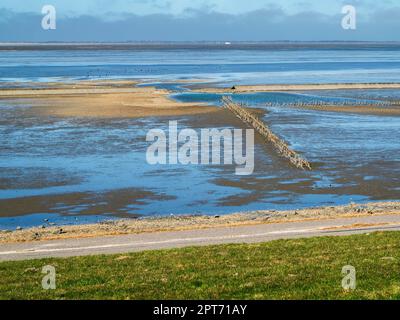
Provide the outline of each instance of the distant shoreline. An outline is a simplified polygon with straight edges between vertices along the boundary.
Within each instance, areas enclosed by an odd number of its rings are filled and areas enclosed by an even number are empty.
[[[278,41],[262,42],[240,41],[225,41],[173,42],[163,42],[159,41],[149,42],[143,42],[139,41],[137,42],[37,42],[0,42],[0,51],[13,50],[108,50],[131,50],[135,49],[139,50],[150,49],[156,50],[171,49],[171,48],[178,49],[219,50],[223,49],[234,50],[246,49],[247,50],[284,50],[313,49],[317,50],[336,49],[338,48],[346,50],[369,49],[374,50],[388,48],[396,49],[400,50],[400,42],[386,42],[328,41],[316,41],[312,42],[292,41]]]

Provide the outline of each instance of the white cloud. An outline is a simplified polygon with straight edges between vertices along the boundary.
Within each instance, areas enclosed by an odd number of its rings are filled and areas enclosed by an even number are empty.
[[[59,0],[48,0],[49,4],[53,5],[57,8],[59,16],[83,15],[106,16],[111,12],[122,15],[128,13],[139,15],[145,15],[158,13],[178,15],[190,9],[206,11],[211,9],[216,12],[234,14],[240,14],[263,9],[275,8],[279,7],[289,14],[295,14],[307,11],[313,11],[331,15],[336,14],[344,4],[354,4],[362,10],[372,12],[378,8],[389,8],[400,4],[400,0],[383,0],[379,1],[371,0],[283,0],[278,1],[274,0],[167,0]],[[40,12],[43,3],[36,0],[1,0],[0,7],[18,12]]]

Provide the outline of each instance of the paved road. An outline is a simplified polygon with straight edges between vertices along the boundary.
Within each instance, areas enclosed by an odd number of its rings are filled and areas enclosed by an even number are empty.
[[[0,261],[11,260],[33,259],[49,257],[65,257],[98,254],[110,254],[191,246],[231,243],[251,243],[264,242],[279,239],[324,236],[337,236],[378,231],[387,231],[400,230],[400,215],[386,215],[384,216],[373,216],[302,222],[293,222],[233,227],[214,228],[188,231],[160,232],[118,236],[33,242],[29,243],[6,244],[0,245]]]

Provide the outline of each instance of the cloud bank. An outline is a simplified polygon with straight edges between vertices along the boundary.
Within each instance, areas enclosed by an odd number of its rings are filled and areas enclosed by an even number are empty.
[[[306,11],[293,14],[288,14],[280,8],[261,9],[241,14],[230,14],[207,10],[187,9],[181,15],[165,14],[154,14],[144,15],[126,14],[110,15],[106,18],[97,16],[83,15],[58,18],[56,30],[42,30],[41,25],[42,15],[34,13],[14,12],[7,9],[0,9],[0,42],[13,42],[30,41],[34,42],[51,41],[111,41],[115,42],[124,41],[277,41],[281,40],[302,41],[336,40],[375,41],[400,41],[400,6],[392,8],[382,8],[367,15],[358,15],[357,30],[343,30],[341,26],[342,13],[329,15],[313,11]]]

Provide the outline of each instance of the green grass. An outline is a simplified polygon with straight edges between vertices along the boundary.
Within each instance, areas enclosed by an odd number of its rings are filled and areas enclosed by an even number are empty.
[[[50,259],[0,263],[0,299],[7,299],[256,299],[400,299],[400,231],[342,237],[332,237],[291,240],[281,240],[262,244],[242,245],[225,245],[157,251],[118,255],[82,257],[62,259]],[[43,290],[41,286],[41,268],[49,263],[57,269],[57,290]],[[344,291],[341,286],[342,275],[341,270],[344,265],[353,265],[357,271],[357,289],[353,291]]]

